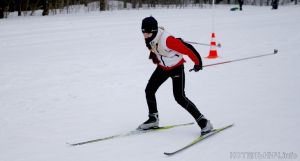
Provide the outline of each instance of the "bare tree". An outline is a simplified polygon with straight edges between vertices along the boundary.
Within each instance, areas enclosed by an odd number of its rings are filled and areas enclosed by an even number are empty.
[[[128,0],[123,0],[123,8],[125,8],[126,10],[127,6]]]
[[[137,0],[132,0],[130,1],[132,5],[132,8],[135,9],[137,8]]]
[[[43,4],[43,10],[42,15],[45,16],[49,15],[49,4],[48,0],[46,0]]]
[[[107,0],[100,0],[100,4],[99,2],[100,6],[100,11],[105,11],[106,10],[108,5],[107,4]]]
[[[4,18],[5,17],[4,14],[5,16],[4,12],[6,12],[7,5],[8,5],[7,1],[3,0],[4,1],[0,1],[0,19]]]
[[[0,18],[6,18],[9,13],[16,11],[18,12],[18,16],[25,15],[31,11],[32,16],[37,9],[42,9],[42,15],[44,16],[49,15],[49,12],[56,14],[59,10],[61,13],[66,12],[68,13],[80,10],[74,10],[74,7],[71,5],[83,5],[89,9],[92,5],[95,11],[96,8],[100,8],[100,11],[104,11],[109,10],[110,5],[112,0],[0,0]],[[130,9],[141,8],[148,5],[148,8],[155,8],[159,6],[166,7],[168,8],[173,6],[182,8],[190,5],[197,6],[198,3],[200,7],[204,4],[211,4],[213,0],[115,0],[120,2],[118,2],[118,9],[125,9],[123,8]],[[271,3],[275,1],[280,1],[279,5],[284,5],[292,2],[296,5],[298,4],[298,0],[245,0],[245,4],[252,5],[269,6],[275,3]],[[215,0],[215,4],[222,3],[233,4],[237,4],[237,0]]]
[[[4,8],[3,10],[2,6],[0,6],[0,19],[4,18]]]
[[[30,4],[31,14],[32,16],[37,9],[38,9],[40,2],[40,0],[36,0],[34,3],[34,1]]]

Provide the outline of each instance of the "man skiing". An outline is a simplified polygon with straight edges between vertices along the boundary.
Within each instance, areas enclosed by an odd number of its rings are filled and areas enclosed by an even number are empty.
[[[197,72],[202,69],[202,61],[200,56],[193,46],[187,43],[180,39],[178,39],[169,34],[163,27],[158,27],[158,23],[154,17],[150,16],[143,19],[141,28],[145,39],[146,45],[150,51],[149,59],[152,59],[153,63],[158,65],[150,78],[145,90],[149,113],[148,115],[149,119],[139,126],[138,129],[144,130],[153,128],[157,128],[159,125],[159,119],[156,100],[155,94],[157,90],[168,78],[172,78],[173,88],[173,93],[176,101],[191,114],[201,128],[201,134],[207,133],[211,131],[213,127],[209,120],[204,117],[197,108],[185,95],[185,79],[184,66],[185,60],[183,59],[183,55],[187,55],[195,64],[194,67],[194,71]]]
[[[244,3],[244,0],[238,0],[239,6],[239,10],[242,11],[242,7]]]

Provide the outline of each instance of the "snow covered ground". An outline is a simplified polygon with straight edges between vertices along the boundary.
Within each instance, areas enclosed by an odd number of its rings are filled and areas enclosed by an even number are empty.
[[[217,127],[234,122],[235,126],[175,156],[166,157],[162,153],[172,151],[188,143],[199,135],[199,128],[195,125],[173,129],[162,132],[127,137],[70,148],[66,143],[99,138],[134,129],[147,118],[147,109],[144,93],[144,89],[151,74],[155,67],[148,58],[148,54],[140,29],[141,21],[144,17],[152,15],[171,33],[186,40],[209,43],[212,30],[212,12],[210,8],[170,9],[125,10],[109,12],[50,16],[46,17],[15,17],[0,20],[0,161],[117,161],[121,160],[136,161],[162,161],[168,160],[185,161],[248,160],[250,155],[273,153],[279,154],[292,153],[292,159],[280,159],[276,156],[269,158],[260,158],[260,160],[299,160],[300,154],[299,116],[300,112],[300,65],[299,61],[300,31],[300,6],[280,6],[278,10],[272,10],[268,7],[245,6],[243,11],[230,11],[231,6],[218,6],[215,10],[215,26],[216,40],[222,44],[222,48],[218,49],[219,58],[214,60],[202,59],[207,64],[262,54],[271,53],[275,48],[280,51],[277,55],[205,68],[197,73],[187,71],[194,66],[187,58],[186,69],[186,94],[211,121]],[[157,97],[161,125],[192,122],[193,118],[175,102],[173,98],[170,79],[157,91]],[[203,57],[208,55],[209,48],[205,46],[195,46]],[[235,159],[232,155],[239,155]]]

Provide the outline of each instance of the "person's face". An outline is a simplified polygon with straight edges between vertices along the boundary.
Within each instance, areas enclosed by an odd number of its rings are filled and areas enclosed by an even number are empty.
[[[147,32],[143,33],[143,35],[145,39],[149,38],[154,34],[152,33],[145,33]]]

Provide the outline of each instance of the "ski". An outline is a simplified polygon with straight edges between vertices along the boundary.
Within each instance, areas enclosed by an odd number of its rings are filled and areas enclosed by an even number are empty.
[[[192,121],[191,123],[179,124],[163,126],[160,127],[147,130],[141,130],[137,129],[127,132],[114,135],[101,138],[91,140],[75,143],[66,143],[71,146],[75,146],[87,144],[96,142],[103,141],[115,138],[127,136],[139,134],[148,133],[152,132],[161,131],[173,128],[178,127],[186,126],[194,124]]]
[[[178,153],[179,152],[180,152],[194,145],[207,138],[224,130],[228,128],[233,126],[233,124],[229,124],[231,125],[228,125],[224,127],[212,130],[212,131],[206,134],[200,136],[194,140],[190,143],[183,147],[178,149],[178,150],[171,152],[164,152],[164,154],[170,156]]]

